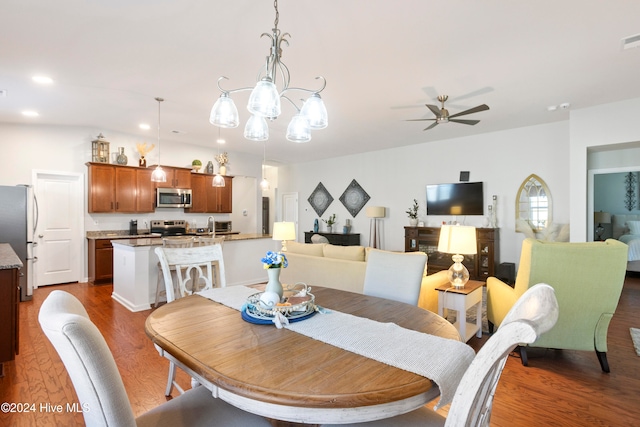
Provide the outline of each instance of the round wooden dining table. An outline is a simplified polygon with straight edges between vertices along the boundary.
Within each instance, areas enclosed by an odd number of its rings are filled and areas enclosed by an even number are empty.
[[[243,320],[239,311],[198,295],[191,295],[164,305],[153,311],[146,320],[145,331],[162,355],[175,363],[190,375],[212,391],[213,395],[243,409],[273,419],[293,423],[313,424],[368,421],[390,417],[422,406],[440,395],[438,387],[427,378],[333,346],[286,329],[278,329],[273,325],[258,325]],[[436,314],[418,307],[391,300],[328,288],[313,287],[316,304],[330,309],[381,322],[391,322],[405,328],[459,341],[459,333],[452,324]]]

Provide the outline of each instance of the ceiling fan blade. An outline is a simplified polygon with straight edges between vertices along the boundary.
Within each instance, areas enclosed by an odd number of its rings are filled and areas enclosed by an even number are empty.
[[[474,125],[480,122],[480,120],[474,120],[456,119],[450,119],[449,121],[451,122],[464,124],[469,125]]]
[[[438,125],[438,122],[437,121],[433,121],[435,122],[428,127],[422,130],[424,131],[429,130],[433,128]]]
[[[450,119],[453,118],[460,116],[474,113],[482,111],[489,110],[489,108],[486,104],[482,104],[473,108],[454,114],[449,116]]]
[[[436,117],[440,117],[441,115],[441,111],[437,106],[428,104],[425,104],[433,113]]]
[[[433,118],[424,118],[422,119],[407,119],[404,121],[434,121],[438,119]]]

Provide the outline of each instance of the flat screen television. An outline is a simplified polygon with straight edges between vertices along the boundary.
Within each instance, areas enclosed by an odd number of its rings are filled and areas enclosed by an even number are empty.
[[[484,215],[484,205],[483,182],[460,182],[462,183],[439,184],[427,185],[427,215]]]

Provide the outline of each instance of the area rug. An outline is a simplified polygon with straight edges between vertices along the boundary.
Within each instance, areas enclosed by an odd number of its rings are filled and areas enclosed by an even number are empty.
[[[640,329],[636,328],[630,328],[630,332],[631,336],[634,346],[636,352],[639,357],[640,355]]]
[[[487,316],[487,311],[486,307],[487,303],[486,292],[486,286],[484,286],[482,292],[483,290],[483,296],[481,312],[482,314],[482,331],[485,335],[489,333]],[[452,323],[455,323],[457,314],[456,311],[450,310],[444,313],[447,320]],[[476,310],[469,310],[467,313],[467,322],[472,323],[476,322]]]

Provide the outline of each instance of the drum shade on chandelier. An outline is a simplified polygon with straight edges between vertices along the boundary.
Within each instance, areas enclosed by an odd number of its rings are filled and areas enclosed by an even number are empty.
[[[230,96],[232,93],[251,90],[247,108],[251,114],[246,124],[244,132],[245,138],[255,141],[266,141],[269,137],[269,129],[266,119],[275,120],[281,113],[281,99],[287,100],[295,108],[296,112],[288,126],[286,136],[287,140],[300,143],[307,142],[311,139],[311,130],[322,129],[328,126],[327,110],[319,94],[326,88],[326,81],[322,75],[314,78],[322,81],[318,90],[290,87],[290,72],[286,65],[281,61],[282,51],[281,44],[288,44],[289,33],[282,33],[278,28],[279,16],[277,0],[274,1],[275,16],[274,27],[271,34],[263,32],[262,36],[268,36],[271,40],[270,54],[266,58],[265,64],[258,74],[258,80],[255,86],[228,90],[223,89],[220,85],[221,81],[229,79],[223,76],[218,79],[217,86],[222,93],[211,110],[210,123],[223,128],[236,128],[239,124],[239,117],[237,108]],[[287,95],[294,91],[306,92],[311,94],[299,109],[296,103]],[[282,85],[280,90],[276,85],[279,80]]]

